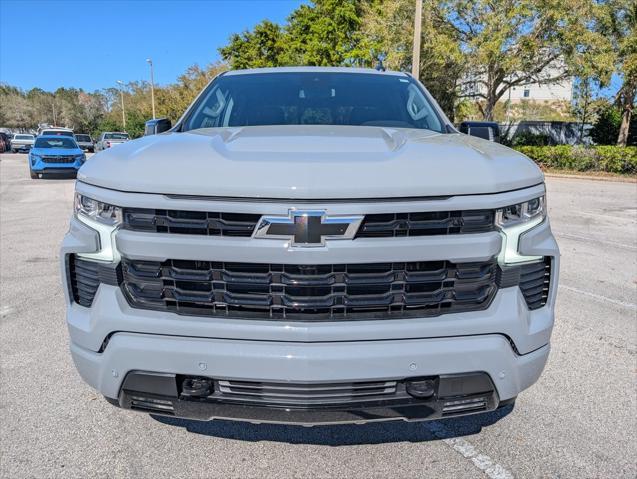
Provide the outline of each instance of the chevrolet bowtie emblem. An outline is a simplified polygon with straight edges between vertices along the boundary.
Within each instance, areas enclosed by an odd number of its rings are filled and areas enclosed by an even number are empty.
[[[283,239],[290,240],[291,246],[300,247],[309,247],[324,246],[326,240],[353,239],[363,219],[363,216],[327,216],[325,210],[299,210],[291,209],[288,216],[262,216],[254,233],[254,238],[271,239]]]

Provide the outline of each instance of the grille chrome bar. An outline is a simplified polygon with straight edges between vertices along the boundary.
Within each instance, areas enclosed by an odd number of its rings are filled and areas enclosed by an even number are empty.
[[[248,402],[266,402],[270,404],[299,405],[337,404],[388,399],[395,399],[398,388],[398,384],[396,380],[353,383],[327,383],[321,384],[299,383],[278,383],[256,382],[229,380],[218,380],[216,389],[220,398]]]

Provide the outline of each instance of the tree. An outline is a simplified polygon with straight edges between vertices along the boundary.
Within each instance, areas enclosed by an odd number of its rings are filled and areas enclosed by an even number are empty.
[[[637,94],[637,4],[632,0],[610,0],[603,3],[600,7],[602,13],[597,24],[597,29],[608,37],[612,44],[615,55],[616,69],[622,80],[622,84],[616,96],[616,103],[621,111],[621,122],[618,133],[617,145],[626,146],[628,140],[631,122]]]
[[[593,104],[594,100],[593,93],[593,81],[589,78],[585,78],[583,79],[579,79],[575,86],[573,108],[573,113],[577,119],[579,124],[579,143],[583,142],[585,124],[591,121],[593,114]]]
[[[458,101],[458,86],[464,70],[464,60],[460,50],[460,46],[454,35],[455,31],[445,22],[440,20],[440,15],[432,15],[432,9],[437,7],[433,2],[425,0],[423,4],[423,19],[419,78],[436,99],[449,118],[453,119]],[[401,71],[410,71],[412,62],[412,43],[414,27],[414,0],[374,0],[363,5],[361,27],[363,40],[360,45],[376,54],[381,53],[385,55],[385,65],[391,69]]]
[[[265,19],[251,30],[231,36],[227,45],[219,49],[222,58],[236,69],[300,65],[333,66],[356,64],[369,59],[369,53],[361,49],[360,19],[362,0],[316,0],[309,5],[304,4],[291,13],[284,27]]]
[[[255,26],[253,31],[246,31],[240,34],[233,34],[230,38],[229,44],[219,49],[219,51],[223,59],[228,62],[233,69],[240,69],[266,67],[274,67],[282,65],[284,50],[284,34],[280,26],[268,20],[265,20]]]
[[[600,78],[608,78],[612,69],[609,53],[609,41],[601,34],[590,29],[589,24],[594,18],[594,6],[591,0],[503,0],[496,2],[489,0],[444,0],[437,3],[432,9],[433,16],[453,30],[456,42],[460,45],[465,69],[464,91],[466,95],[483,100],[480,104],[485,120],[492,120],[495,105],[511,87],[532,83],[550,84],[562,81],[583,68],[595,68]],[[466,86],[478,85],[473,91],[467,92]]]
[[[369,54],[364,52],[359,48],[361,40],[360,30],[362,1],[356,0],[316,0],[310,5],[302,5],[289,16],[285,32],[286,48],[282,58],[285,64],[292,65],[333,66],[356,64],[363,58],[369,58]]]

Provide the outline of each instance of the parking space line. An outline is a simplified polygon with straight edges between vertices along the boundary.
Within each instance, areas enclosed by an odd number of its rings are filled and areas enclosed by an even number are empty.
[[[622,248],[627,249],[633,251],[637,251],[637,246],[612,241],[596,239],[596,238],[586,236],[564,233],[554,232],[555,236],[571,239],[602,244]]]
[[[601,295],[569,286],[560,284],[558,289],[563,289],[569,291],[589,297],[596,300],[611,303],[623,307],[637,311],[637,304],[614,299]]]
[[[458,437],[448,437],[454,435],[442,424],[437,421],[425,424],[432,432],[437,437],[465,458],[471,461],[473,465],[485,474],[492,479],[511,479],[514,477],[512,473],[496,462],[486,454],[482,454],[476,447],[466,440]]]

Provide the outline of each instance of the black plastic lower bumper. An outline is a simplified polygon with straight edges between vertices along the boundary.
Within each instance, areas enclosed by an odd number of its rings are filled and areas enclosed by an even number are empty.
[[[311,425],[399,420],[414,421],[430,420],[493,411],[499,406],[499,399],[489,376],[485,373],[470,373],[459,375],[445,375],[435,377],[435,392],[430,398],[418,399],[407,394],[404,385],[410,378],[400,380],[401,386],[395,396],[386,399],[361,402],[346,402],[337,404],[283,405],[268,401],[229,399],[217,390],[204,398],[195,398],[183,394],[181,387],[182,376],[143,372],[134,372],[127,375],[118,400],[111,402],[123,408],[150,413],[197,420],[226,419],[262,423],[279,423]]]

